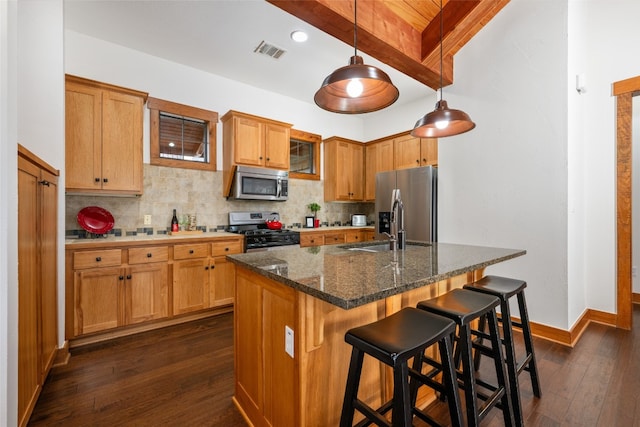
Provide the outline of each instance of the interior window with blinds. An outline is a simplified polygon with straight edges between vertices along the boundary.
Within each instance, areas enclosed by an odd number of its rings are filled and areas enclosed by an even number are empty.
[[[160,138],[160,156],[168,159],[185,160],[197,162],[209,162],[209,147],[207,123],[201,120],[178,116],[163,112],[160,112],[159,126]]]
[[[217,112],[210,111],[153,98],[148,98],[148,107],[150,111],[151,155],[151,164],[164,166],[216,171],[216,126],[218,118]]]
[[[294,129],[290,130],[290,168],[289,177],[293,178],[313,180],[320,180],[320,152],[321,136],[307,132]]]

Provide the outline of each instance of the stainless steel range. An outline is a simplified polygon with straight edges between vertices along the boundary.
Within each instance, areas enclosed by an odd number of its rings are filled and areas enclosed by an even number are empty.
[[[288,229],[284,229],[276,230],[268,228],[267,221],[274,221],[279,222],[280,218],[278,212],[229,212],[229,226],[228,231],[245,235],[245,251],[250,252],[271,250],[299,246],[300,241],[299,232]]]

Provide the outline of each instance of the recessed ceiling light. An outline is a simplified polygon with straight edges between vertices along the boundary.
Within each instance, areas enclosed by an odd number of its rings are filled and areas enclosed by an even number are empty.
[[[291,32],[291,39],[295,41],[300,43],[305,42],[308,38],[308,36],[304,31],[298,30]]]

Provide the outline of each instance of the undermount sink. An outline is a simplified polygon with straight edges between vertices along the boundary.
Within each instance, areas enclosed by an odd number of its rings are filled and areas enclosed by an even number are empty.
[[[369,244],[364,244],[344,245],[339,248],[346,249],[352,251],[375,252],[387,252],[391,251],[390,246],[388,242],[382,243]],[[423,248],[431,245],[430,243],[412,242],[407,242],[404,250],[407,250]]]

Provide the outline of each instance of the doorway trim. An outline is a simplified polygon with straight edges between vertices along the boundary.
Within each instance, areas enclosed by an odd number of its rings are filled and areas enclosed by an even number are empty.
[[[632,117],[632,97],[640,94],[640,76],[613,83],[613,94],[616,98],[617,114],[616,132],[617,174],[616,203],[617,269],[617,306],[616,327],[630,330],[632,326],[632,247]]]

